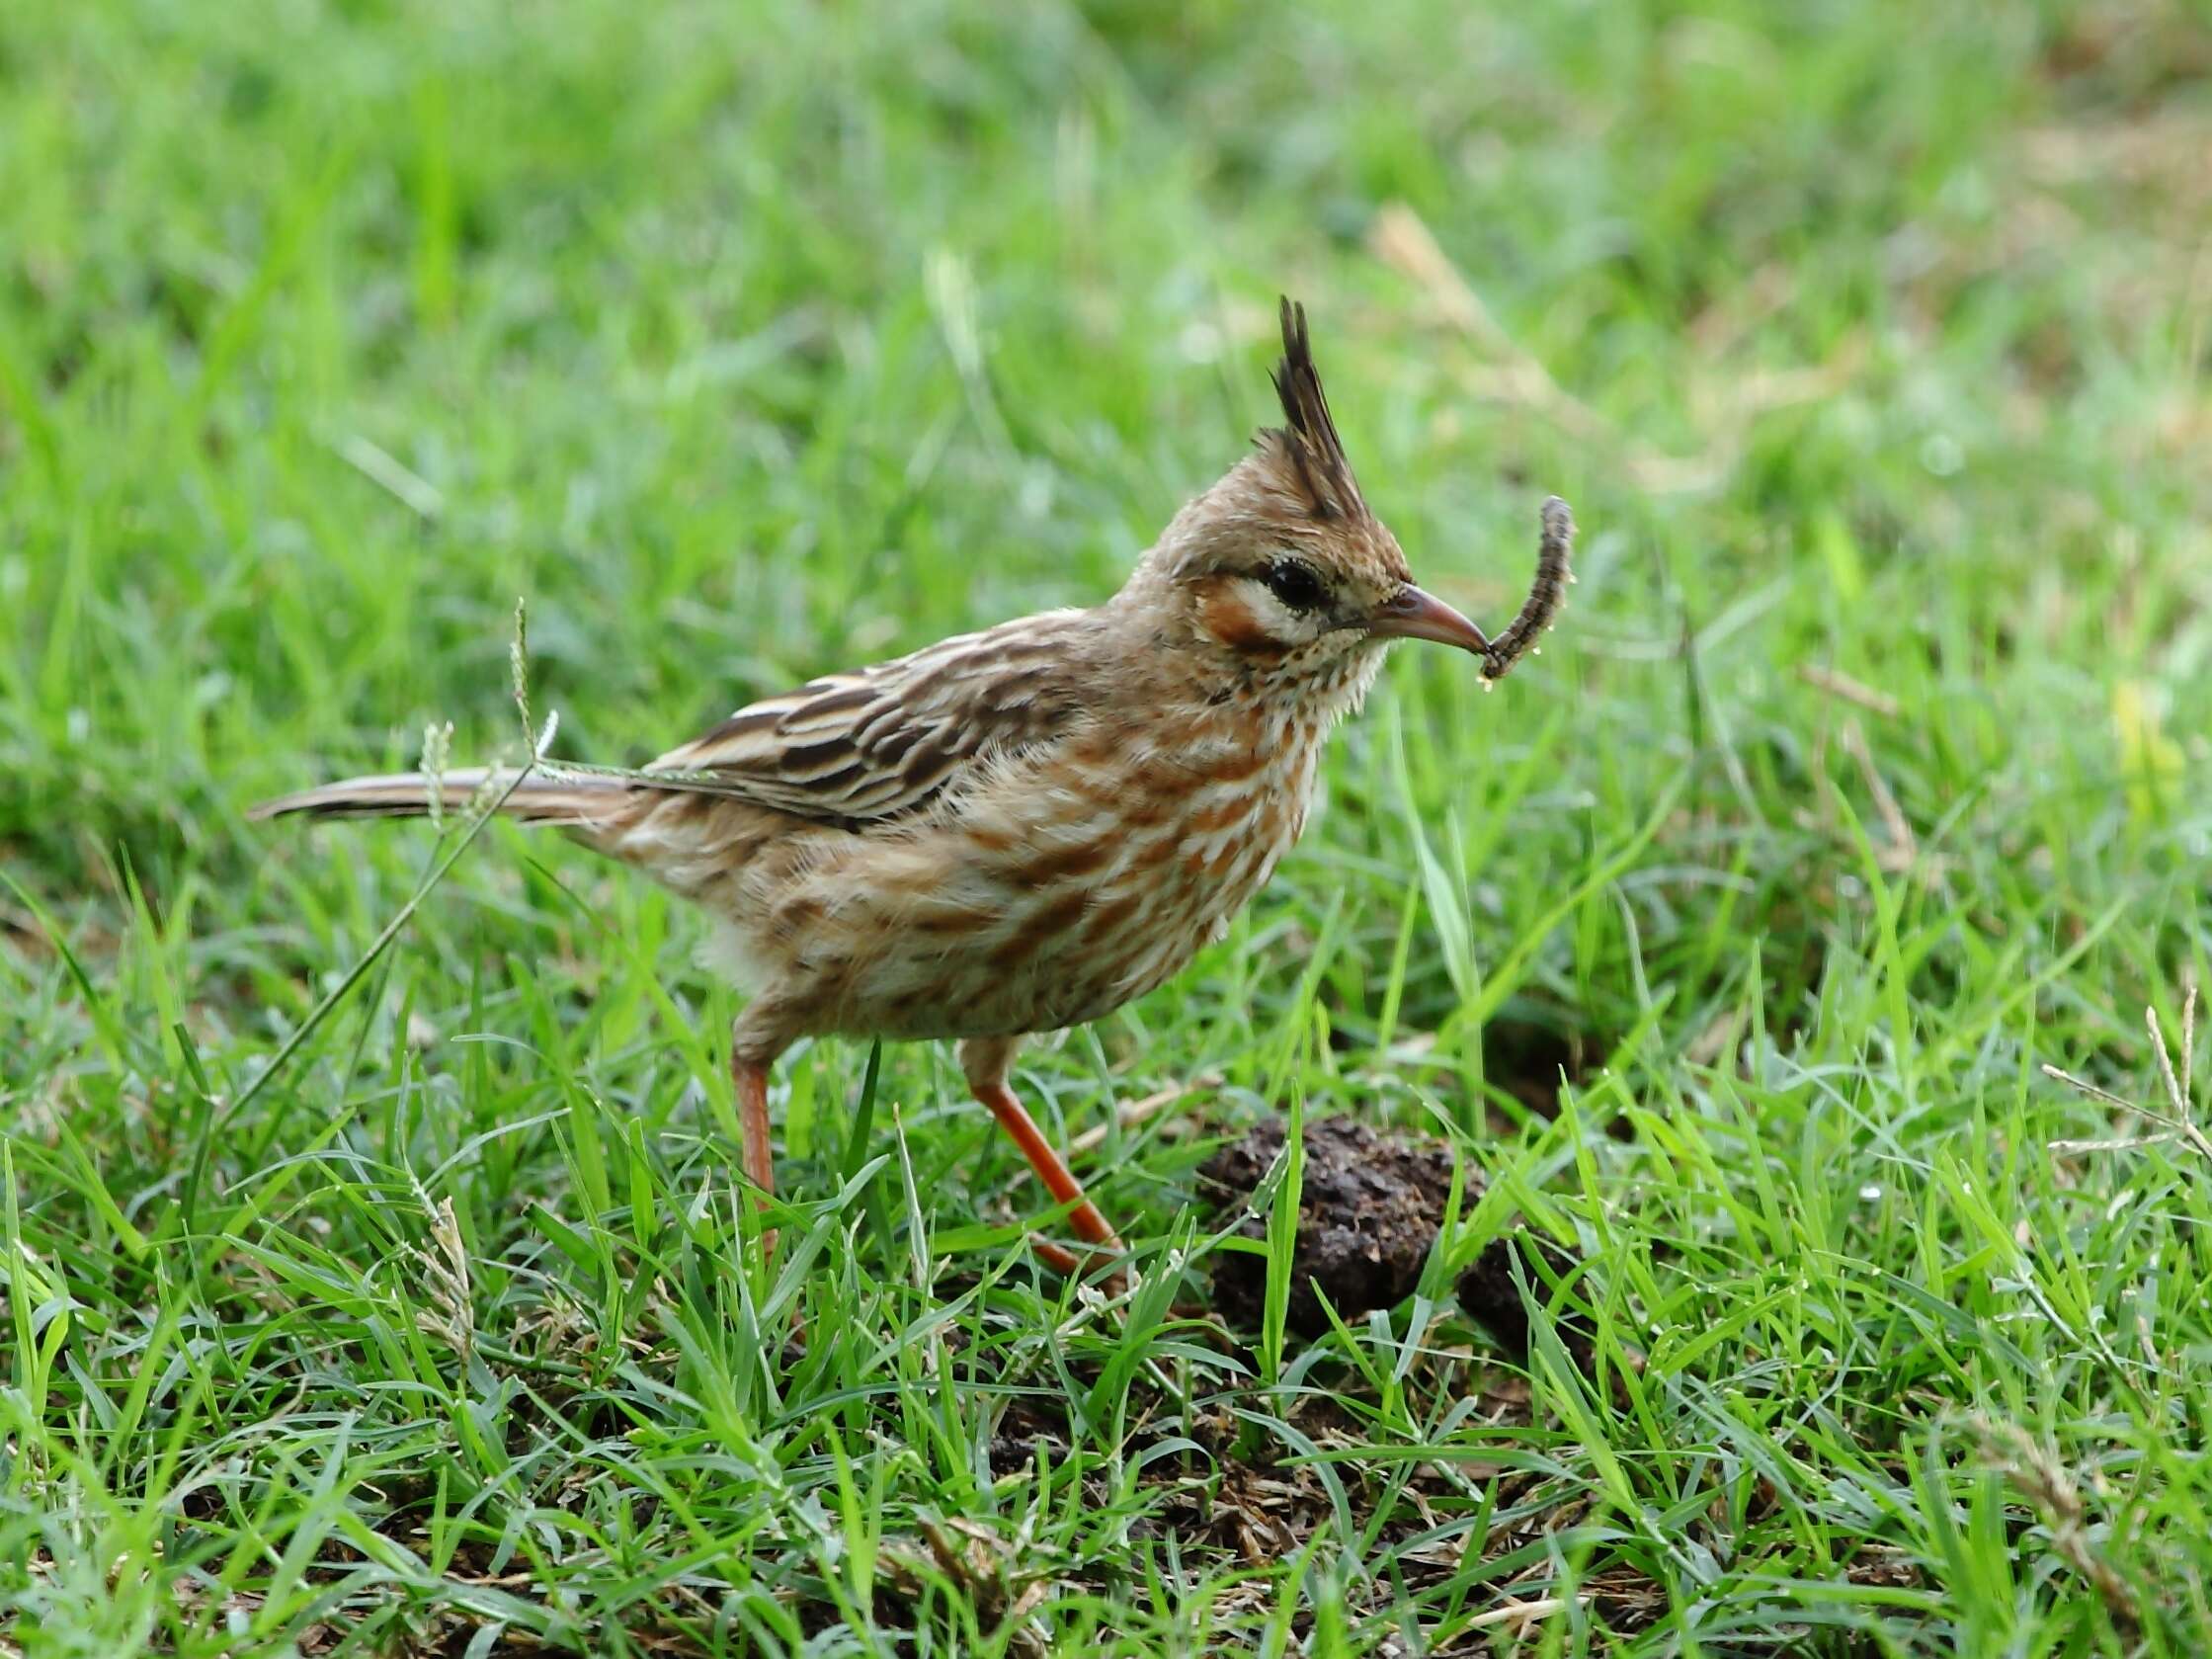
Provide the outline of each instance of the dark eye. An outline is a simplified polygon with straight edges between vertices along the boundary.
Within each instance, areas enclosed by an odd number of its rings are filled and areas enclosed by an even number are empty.
[[[1326,597],[1320,578],[1311,566],[1296,558],[1280,558],[1264,568],[1262,579],[1277,600],[1292,611],[1302,612],[1320,609]]]

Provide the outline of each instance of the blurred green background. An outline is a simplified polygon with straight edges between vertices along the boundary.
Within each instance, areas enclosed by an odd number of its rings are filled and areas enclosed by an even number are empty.
[[[1557,1641],[1668,1653],[1835,1625],[1853,1651],[2043,1651],[2126,1632],[2023,1474],[1977,1463],[1968,1419],[2012,1421],[2082,1477],[2146,1639],[2190,1653],[2205,1600],[2205,1173],[2189,1149],[2050,1154],[2147,1127],[2040,1075],[2047,1060],[2163,1102],[2143,1022],[2204,964],[2212,664],[2212,17],[2201,4],[739,5],[10,2],[0,23],[0,1052],[15,1338],[0,1585],[50,1651],[315,1651],[513,1627],[609,1652],[670,1630],[700,1651],[796,1648],[800,1626],[1020,1652],[1024,1618],[1065,1640],[1180,1652],[1280,1626],[1315,1651],[1365,1651],[1407,1628],[1467,1640],[1498,1593],[1562,1598]],[[1650,1361],[1631,1406],[1534,1368],[1532,1404],[1472,1426],[1448,1408],[1505,1361],[1447,1315],[1411,1383],[1373,1395],[1346,1338],[1298,1362],[1357,1429],[1332,1535],[1300,1520],[1263,1564],[1176,1521],[1126,1422],[1074,1415],[1100,1465],[1038,1476],[1043,1612],[936,1566],[927,1593],[839,1604],[807,1530],[852,1460],[883,1529],[1020,1510],[974,1468],[1011,1400],[1066,1414],[1082,1368],[1267,1408],[1139,1332],[1065,1334],[1058,1287],[1015,1268],[1032,1195],[936,1053],[885,1053],[920,1206],[840,1240],[841,1267],[744,1308],[719,1053],[732,999],[691,961],[698,930],[653,893],[557,843],[495,832],[239,1119],[209,1127],[416,889],[428,831],[245,825],[250,801],[332,775],[414,764],[426,723],[452,720],[456,762],[516,752],[507,664],[514,602],[528,597],[535,696],[570,757],[636,763],[758,695],[1033,608],[1095,601],[1265,419],[1276,293],[1303,298],[1353,462],[1424,581],[1493,624],[1518,601],[1546,492],[1576,505],[1582,583],[1547,650],[1487,699],[1464,661],[1407,651],[1331,761],[1329,810],[1230,942],[1158,996],[1038,1057],[1024,1084],[1068,1133],[1166,1084],[1216,1073],[1203,1114],[1231,1125],[1288,1098],[1448,1135],[1503,1195],[1447,1238],[1442,1272],[1525,1209],[1593,1264],[1570,1290]],[[474,1256],[477,1339],[588,1373],[590,1393],[523,1407],[527,1366],[417,1355],[439,1202]],[[837,1197],[864,1055],[807,1050],[778,1092],[795,1199]],[[1112,1138],[1104,1198],[1146,1248],[1187,1235],[1198,1144],[1174,1118]],[[924,1437],[913,1356],[980,1258],[1013,1275],[960,1304],[970,1387]],[[904,1341],[762,1370],[788,1317]],[[1412,1450],[1521,1470],[1413,1500],[1396,1481]],[[1434,1575],[1422,1525],[1475,1530]],[[1252,1447],[1186,1472],[1221,1497]],[[1521,1517],[1571,1542],[1514,1555]]]
[[[2178,693],[2201,682],[2202,635],[2171,639],[2187,571],[2202,568],[2204,30],[2157,8],[1389,7],[1257,19],[1236,7],[41,6],[6,23],[7,603],[5,833],[21,859],[77,872],[120,836],[149,856],[176,848],[175,826],[313,770],[412,746],[425,718],[499,719],[509,608],[531,595],[546,696],[596,753],[638,753],[794,676],[1025,608],[1098,595],[1267,413],[1263,371],[1276,290],[1307,299],[1357,460],[1423,572],[1496,607],[1517,588],[1535,496],[1556,487],[1579,504],[1593,539],[1579,645],[1608,694],[1573,710],[1591,749],[1677,692],[1633,650],[1770,591],[1714,676],[1754,723],[1807,659],[1881,679],[1901,633],[1948,653],[1946,737],[1987,770],[2025,736],[2100,744],[2103,732],[1980,672],[2014,641],[2102,678],[2156,662]],[[1541,693],[1483,720],[1527,727]]]

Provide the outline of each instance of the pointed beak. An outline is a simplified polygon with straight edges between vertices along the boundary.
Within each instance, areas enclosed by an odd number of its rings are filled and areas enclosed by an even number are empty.
[[[1422,639],[1457,646],[1479,655],[1488,655],[1490,643],[1482,631],[1456,609],[1410,583],[1377,609],[1368,624],[1368,632],[1377,637]]]

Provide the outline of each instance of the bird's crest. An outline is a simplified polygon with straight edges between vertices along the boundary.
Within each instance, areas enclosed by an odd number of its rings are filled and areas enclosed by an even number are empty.
[[[1280,312],[1284,356],[1272,374],[1288,426],[1263,430],[1262,445],[1279,455],[1307,497],[1315,517],[1359,520],[1369,516],[1329,410],[1311,348],[1304,306],[1284,296]]]

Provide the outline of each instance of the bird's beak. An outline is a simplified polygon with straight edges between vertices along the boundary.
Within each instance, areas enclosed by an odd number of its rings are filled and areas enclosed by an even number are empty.
[[[1379,607],[1368,622],[1368,632],[1377,637],[1422,639],[1457,646],[1479,655],[1487,655],[1491,644],[1481,630],[1456,609],[1410,583]]]

